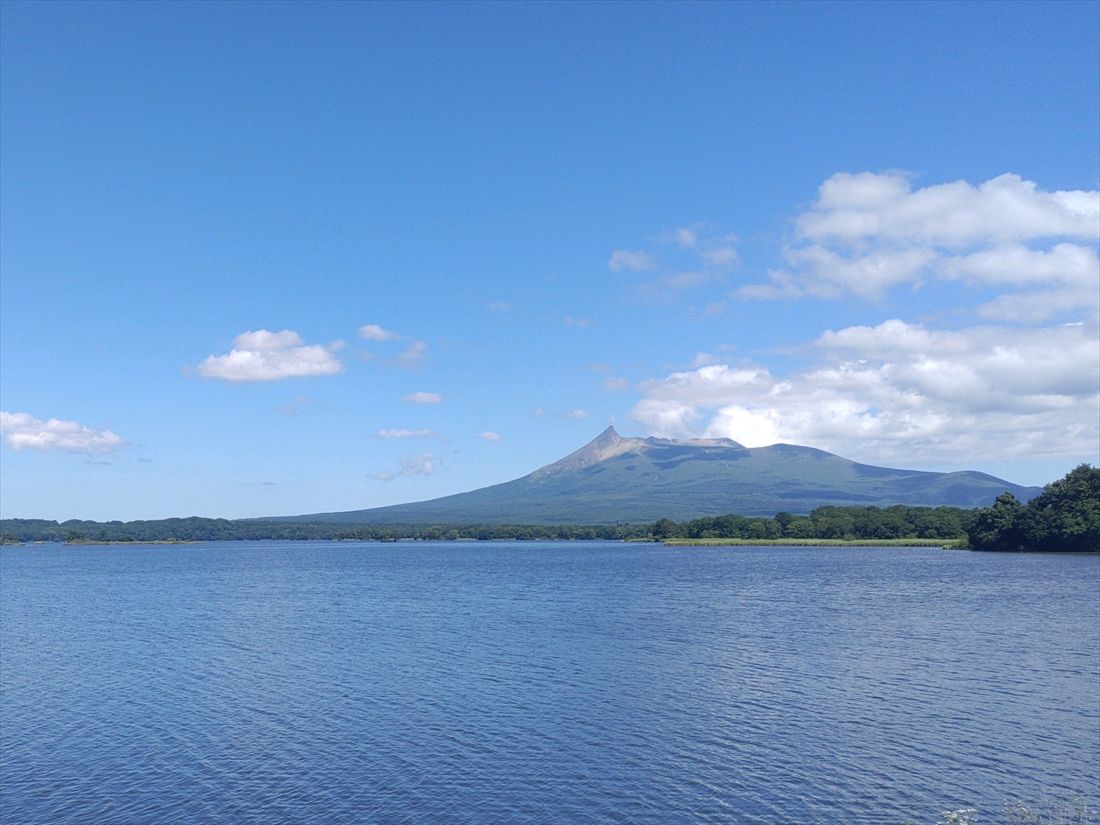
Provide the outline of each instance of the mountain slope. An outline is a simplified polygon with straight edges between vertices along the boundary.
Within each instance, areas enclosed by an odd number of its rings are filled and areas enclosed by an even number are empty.
[[[814,448],[783,444],[749,449],[728,439],[700,439],[622,438],[611,426],[590,443],[566,457],[516,480],[432,500],[363,510],[284,517],[296,521],[390,524],[433,523],[515,523],[574,524],[654,521],[665,516],[677,520],[729,513],[770,516],[781,510],[802,514],[822,505],[909,505],[974,507],[988,505],[1006,489],[1024,502],[1040,492],[1040,488],[1025,488],[979,472],[939,473],[866,466]]]

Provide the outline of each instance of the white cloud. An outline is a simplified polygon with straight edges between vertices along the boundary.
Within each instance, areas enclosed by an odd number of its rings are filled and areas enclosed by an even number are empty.
[[[393,429],[384,429],[376,432],[376,437],[386,439],[434,438],[438,438],[438,433],[429,429],[412,429],[397,428]]]
[[[714,248],[704,249],[700,251],[700,257],[706,266],[713,268],[731,268],[739,265],[739,257],[737,251],[731,246],[720,246]]]
[[[421,455],[405,457],[401,460],[402,474],[406,476],[413,475],[430,475],[436,470],[436,460],[433,454],[429,453],[425,453]]]
[[[566,417],[574,419],[585,419],[590,417],[590,412],[584,409],[579,408],[570,411],[566,413]]]
[[[1100,282],[1100,260],[1094,250],[1077,244],[1060,243],[1048,250],[1031,248],[1019,243],[999,246],[944,260],[940,269],[946,277],[959,278],[978,284],[1003,284],[1020,286],[1056,283],[1090,285]]]
[[[391,481],[399,477],[406,477],[416,475],[431,475],[437,470],[437,459],[431,452],[418,455],[406,456],[400,460],[401,468],[399,472],[379,472],[375,477],[383,481]]]
[[[423,362],[428,346],[426,342],[421,340],[414,341],[398,356],[397,361],[399,365],[405,368],[411,368],[417,366]]]
[[[1002,175],[977,186],[961,181],[912,190],[908,176],[902,173],[833,175],[822,184],[816,204],[796,219],[797,243],[783,251],[787,268],[770,271],[768,283],[745,284],[731,294],[736,298],[768,300],[813,297],[837,299],[849,293],[874,301],[900,283],[920,284],[932,279],[959,280],[975,288],[1031,289],[1025,298],[1008,293],[982,305],[979,311],[984,317],[1027,322],[1042,321],[1073,310],[1094,317],[1100,312],[1100,272],[1095,245],[1100,233],[1100,191],[1045,191],[1015,175]]]
[[[693,358],[691,366],[695,368],[712,365],[718,363],[719,359],[713,354],[704,352],[700,352]]]
[[[401,337],[399,333],[387,329],[375,324],[369,324],[359,327],[358,333],[361,338],[373,341],[388,341],[397,340]]]
[[[7,445],[16,450],[27,449],[44,451],[59,450],[89,454],[100,454],[112,452],[126,445],[125,440],[109,430],[97,430],[82,425],[77,422],[57,419],[39,420],[23,412],[11,413],[0,410],[0,434]]]
[[[594,322],[591,318],[566,316],[563,320],[563,324],[566,326],[581,328],[587,328],[592,326]]]
[[[884,173],[835,174],[822,184],[816,205],[796,221],[801,237],[813,240],[836,240],[852,243],[874,239],[941,246],[960,247],[975,243],[1000,243],[1047,238],[1077,238],[1095,240],[1100,237],[1100,191],[1042,191],[1033,183],[1013,174],[1003,174],[975,187],[964,180],[930,186],[913,191],[907,174],[897,172]]]
[[[502,440],[502,436],[498,433],[491,431],[484,431],[479,434],[479,437],[488,442],[497,443]]]
[[[740,259],[735,245],[737,238],[734,234],[714,232],[712,228],[700,227],[681,227],[660,233],[655,242],[663,248],[661,257],[667,261],[661,265],[656,255],[644,251],[616,250],[609,261],[609,267],[614,271],[654,272],[653,276],[634,283],[634,287],[650,303],[667,304],[677,301],[681,292],[700,288],[717,281],[724,280],[730,271],[739,265]],[[723,307],[716,304],[710,308],[710,314],[720,313]]]
[[[824,362],[782,378],[755,364],[712,365],[643,383],[643,396],[631,415],[659,435],[729,437],[751,447],[781,441],[820,447],[854,458],[881,463],[943,460],[955,463],[1028,456],[1090,456],[1100,440],[1100,344],[1095,327],[1067,326],[1029,330],[983,327],[941,332],[895,320],[872,327],[854,327],[825,333],[814,343]]]
[[[654,256],[642,251],[622,250],[613,251],[607,265],[613,272],[630,271],[638,272],[656,269],[657,262]]]
[[[403,400],[409,403],[421,405],[433,405],[440,404],[443,398],[439,393],[418,391],[405,396]]]
[[[493,312],[506,313],[511,311],[512,307],[509,303],[501,301],[493,301],[486,305],[487,309]]]
[[[664,242],[673,244],[683,249],[692,249],[698,244],[698,234],[696,230],[685,227],[681,227],[665,233],[661,238]]]
[[[298,334],[290,330],[275,332],[262,329],[243,333],[235,338],[233,347],[226,355],[211,355],[198,365],[197,371],[201,376],[235,382],[272,381],[298,377],[333,374],[343,371],[343,364],[333,355],[332,348],[319,345],[305,345]]]
[[[619,392],[624,391],[629,389],[629,382],[626,378],[609,376],[603,379],[602,384],[602,388],[607,391]]]
[[[679,291],[699,288],[715,280],[715,276],[709,273],[689,271],[676,273],[660,278],[660,284],[673,290]]]
[[[718,301],[710,301],[702,309],[701,314],[706,317],[712,317],[723,314],[727,310],[728,306],[726,302]]]

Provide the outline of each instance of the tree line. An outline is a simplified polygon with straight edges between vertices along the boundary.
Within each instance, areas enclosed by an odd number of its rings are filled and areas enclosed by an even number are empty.
[[[1061,551],[1100,552],[1100,469],[1083,463],[1059,480],[1047,485],[1042,493],[1025,505],[1008,492],[999,495],[993,505],[976,511],[967,532],[970,546],[977,550],[1004,551]]]
[[[127,542],[273,540],[334,540],[369,541],[428,540],[644,540],[728,538],[749,540],[802,539],[882,540],[887,539],[965,539],[974,550],[1033,550],[1100,551],[1100,470],[1083,463],[1062,479],[1046,486],[1041,494],[1025,506],[1006,491],[990,507],[974,510],[955,507],[875,506],[822,506],[803,516],[781,511],[773,517],[748,517],[732,514],[677,522],[665,517],[652,524],[538,525],[458,524],[378,525],[213,519],[197,517],[125,522],[57,521],[30,519],[0,519],[0,539],[4,542]]]
[[[681,538],[728,538],[761,539],[791,538],[870,539],[913,538],[954,539],[964,536],[974,511],[950,507],[936,508],[899,506],[886,508],[868,507],[820,507],[804,517],[782,512],[771,518],[730,515],[702,518],[679,523],[666,518],[650,524],[543,525],[449,524],[437,525],[376,525],[227,520],[196,517],[124,522],[62,521],[11,519],[0,521],[0,535],[6,542],[117,542],[275,540],[345,540],[368,541],[426,540],[629,540]]]

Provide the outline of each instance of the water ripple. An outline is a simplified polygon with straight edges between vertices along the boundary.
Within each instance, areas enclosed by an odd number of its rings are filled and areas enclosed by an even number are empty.
[[[548,823],[932,823],[943,809],[967,805],[997,812],[1003,801],[1075,791],[1100,796],[1100,558],[999,556],[922,549],[680,548],[611,544],[374,545],[249,543],[185,547],[4,548],[0,553],[0,822],[7,823]]]

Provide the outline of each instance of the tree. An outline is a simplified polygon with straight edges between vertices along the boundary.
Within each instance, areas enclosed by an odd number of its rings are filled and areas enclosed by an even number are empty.
[[[1022,545],[1022,534],[1020,522],[1024,506],[1011,493],[1006,491],[997,497],[993,505],[979,511],[968,533],[971,546],[975,549],[984,550],[1020,550]]]
[[[967,531],[971,546],[980,550],[1083,551],[1100,551],[1100,470],[1083,463],[1062,479],[1045,486],[1044,491],[1025,507],[1007,492],[999,496],[992,507],[978,511]]]
[[[1022,525],[1025,544],[1030,548],[1075,551],[1100,551],[1100,469],[1081,464],[1062,479],[1046,486],[1041,494],[1029,503]]]

